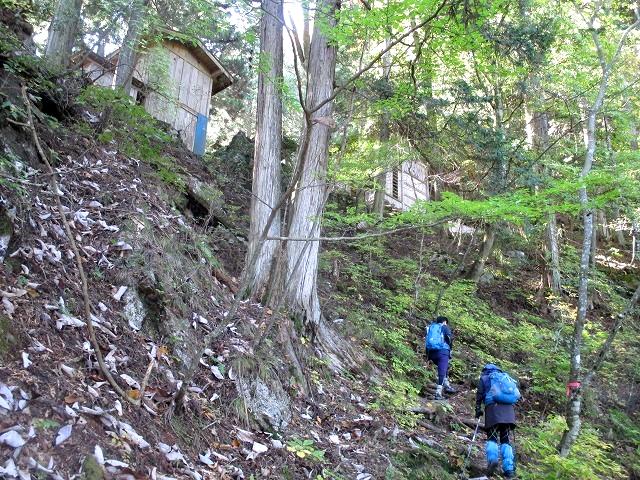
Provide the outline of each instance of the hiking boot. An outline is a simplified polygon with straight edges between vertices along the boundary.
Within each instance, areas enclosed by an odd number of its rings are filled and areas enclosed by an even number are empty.
[[[505,471],[503,475],[505,479],[514,479],[516,476],[514,471],[507,471],[506,473]]]
[[[448,394],[452,394],[457,392],[457,390],[451,386],[451,385],[448,378],[446,378],[443,385],[444,387],[444,393]]]
[[[443,394],[443,386],[441,385],[437,385],[435,395],[435,400],[442,400],[444,399]]]
[[[487,477],[491,478],[494,474],[498,468],[499,464],[497,461],[495,461],[489,463],[487,469]]]

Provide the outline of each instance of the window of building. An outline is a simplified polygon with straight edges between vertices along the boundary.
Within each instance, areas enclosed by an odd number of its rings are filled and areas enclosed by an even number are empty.
[[[393,169],[392,172],[392,197],[396,199],[399,199],[399,173],[398,169]]]
[[[144,105],[146,100],[146,96],[144,92],[140,90],[139,89],[136,93],[136,97],[135,101],[137,105],[145,106]]]

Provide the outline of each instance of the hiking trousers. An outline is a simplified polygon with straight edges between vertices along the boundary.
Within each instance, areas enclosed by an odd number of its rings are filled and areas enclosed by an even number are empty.
[[[449,364],[450,355],[450,351],[445,349],[439,350],[432,350],[428,351],[428,359],[436,364],[438,372],[438,385],[443,385],[444,381],[447,376]]]

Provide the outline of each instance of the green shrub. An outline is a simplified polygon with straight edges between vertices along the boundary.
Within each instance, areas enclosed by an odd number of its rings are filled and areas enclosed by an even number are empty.
[[[624,471],[620,465],[612,456],[612,446],[600,438],[598,431],[584,423],[579,437],[570,454],[565,458],[559,456],[556,449],[566,425],[564,418],[559,415],[548,419],[546,423],[533,427],[523,428],[524,436],[520,436],[519,445],[525,455],[533,461],[520,471],[520,478],[527,480],[553,479],[558,480],[594,480],[605,479],[610,480],[627,478]]]
[[[172,142],[172,136],[165,132],[161,123],[148,114],[143,107],[134,103],[131,97],[127,95],[121,90],[116,90],[95,86],[88,86],[79,97],[79,102],[104,113],[103,127],[98,136],[98,140],[104,143],[116,142],[121,151],[127,155],[136,159],[142,160],[153,166],[160,179],[182,191],[186,190],[186,183],[183,177],[184,170],[177,165],[174,159],[164,154],[165,147]]]

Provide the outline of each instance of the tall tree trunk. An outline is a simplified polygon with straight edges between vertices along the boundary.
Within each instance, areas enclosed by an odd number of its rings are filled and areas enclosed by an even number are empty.
[[[340,0],[320,0],[317,4],[316,15],[323,15],[323,21],[316,17],[310,48],[307,82],[306,105],[308,110],[313,112],[304,127],[303,138],[309,140],[301,144],[301,149],[306,145],[305,150],[301,150],[303,169],[291,210],[287,237],[308,239],[318,237],[321,230],[320,218],[323,212],[326,199],[325,181],[328,163],[328,150],[332,124],[333,102],[328,102],[316,111],[316,107],[330,97],[333,91],[336,60],[336,47],[329,43],[324,33],[325,29],[335,26],[335,16]],[[290,311],[301,318],[307,330],[311,332],[314,343],[325,351],[335,369],[355,366],[357,360],[351,356],[352,348],[328,326],[321,312],[317,289],[319,242],[290,240],[286,242],[287,278],[288,284],[283,286]]]
[[[495,227],[494,225],[489,225],[487,229],[479,256],[475,262],[469,275],[469,279],[475,282],[479,281],[483,273],[486,262],[490,256],[494,246],[496,234]]]
[[[551,288],[554,294],[558,296],[561,295],[562,289],[562,285],[560,269],[560,258],[558,242],[557,218],[555,213],[550,213],[547,228],[547,233],[551,262]]]
[[[638,150],[639,148],[639,141],[640,135],[639,130],[636,124],[632,123],[630,127],[631,139],[630,143],[631,145],[632,150]]]
[[[577,313],[570,351],[569,395],[566,407],[566,417],[567,427],[558,446],[560,456],[567,457],[581,430],[581,415],[583,396],[584,391],[587,385],[583,385],[582,338],[586,321],[588,302],[588,283],[590,274],[595,211],[589,206],[589,200],[586,187],[582,187],[579,191],[579,199],[583,212],[583,239],[580,266]],[[626,29],[619,42],[617,48],[610,61],[606,62],[598,31],[592,27],[590,32],[596,48],[602,70],[598,93],[594,102],[586,111],[586,125],[584,131],[586,151],[580,178],[584,179],[591,171],[595,156],[596,144],[596,118],[602,106],[608,86],[609,77],[628,33],[640,23],[640,18],[637,18],[635,23]]]
[[[497,156],[490,177],[490,184],[488,190],[489,194],[499,194],[505,192],[507,180],[508,162],[502,150],[505,138],[504,127],[504,108],[501,87],[497,84],[494,88],[494,126],[498,143],[500,147],[497,150]],[[484,271],[485,265],[493,250],[495,244],[497,225],[489,225],[481,249],[480,254],[473,265],[469,275],[469,279],[478,282]]]
[[[594,209],[592,217],[593,226],[592,231],[591,252],[590,257],[591,255],[591,268],[594,269],[596,268],[597,238],[598,239],[597,233],[598,227],[598,211]]]
[[[542,153],[549,147],[549,118],[547,113],[538,105],[542,91],[537,72],[533,72],[529,77],[528,88],[528,93],[525,100],[525,129],[528,147],[533,151],[537,153]],[[549,266],[551,273],[551,279],[550,286],[553,293],[557,296],[561,295],[561,288],[560,257],[559,253],[558,240],[557,218],[555,213],[549,213],[546,231],[547,239],[546,243],[549,251],[548,257],[550,262]],[[522,8],[528,8],[524,4]]]
[[[582,359],[581,355],[582,339],[586,318],[588,299],[588,282],[590,271],[590,264],[591,246],[594,217],[593,212],[589,205],[589,200],[586,187],[582,187],[579,192],[579,199],[583,212],[583,226],[584,232],[580,268],[577,313],[570,353],[570,371],[568,385],[573,385],[577,388],[571,388],[566,408],[566,414],[567,428],[562,437],[558,448],[561,456],[566,457],[569,453],[579,434],[581,426],[581,414],[583,390],[580,386],[582,379]],[[588,108],[586,118],[585,139],[586,151],[580,178],[584,179],[591,171],[595,155],[596,143],[596,118],[603,104],[612,70],[619,57],[620,53],[628,35],[640,24],[640,16],[636,10],[636,20],[625,29],[618,42],[615,50],[608,62],[601,44],[598,29],[594,28],[593,22],[598,18],[595,14],[590,18],[590,33],[596,49],[600,66],[602,71],[597,94],[592,106]]]
[[[277,241],[266,240],[261,246],[259,240],[268,219],[281,194],[282,99],[279,87],[283,76],[283,29],[281,21],[283,17],[283,0],[262,0],[263,13],[261,21],[261,56],[269,62],[267,70],[261,68],[258,78],[256,129],[251,208],[250,213],[251,222],[245,274],[248,281],[246,294],[251,297],[261,297],[267,284],[277,249]],[[278,211],[269,230],[269,237],[280,236],[281,226],[280,215]],[[253,264],[248,264],[258,249],[259,251]]]
[[[373,213],[382,219],[384,215],[384,211],[386,188],[387,171],[384,171],[376,176],[375,181],[376,188],[374,194]],[[379,140],[382,147],[388,144],[390,137],[390,117],[389,113],[386,109],[381,115],[379,129]],[[390,59],[389,52],[383,56],[382,60],[383,64],[382,71],[384,91],[382,96],[386,97],[389,86],[390,68]],[[399,182],[402,182],[402,170],[400,167]],[[388,38],[385,44],[388,45]]]
[[[69,66],[72,50],[78,34],[82,4],[82,0],[59,0],[55,10],[54,16],[49,27],[47,45],[46,44],[45,55],[51,64],[62,68],[65,68]]]
[[[382,219],[384,215],[385,196],[386,192],[386,185],[387,173],[388,172],[384,171],[375,176],[374,183],[375,187],[373,203],[371,213],[375,214],[378,218]]]
[[[127,32],[123,41],[118,57],[118,62],[116,70],[116,74],[115,85],[123,88],[128,94],[131,87],[134,71],[138,58],[138,49],[143,28],[144,21],[149,0],[138,0],[131,5],[131,12]]]

